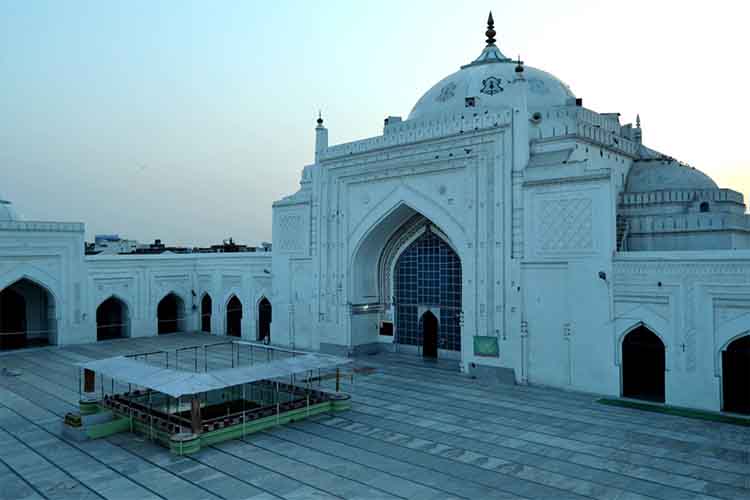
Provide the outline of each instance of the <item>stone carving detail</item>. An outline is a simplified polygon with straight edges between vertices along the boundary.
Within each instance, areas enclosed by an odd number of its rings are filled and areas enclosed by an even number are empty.
[[[222,286],[224,291],[229,290],[233,288],[242,288],[242,276],[225,275],[222,277]]]
[[[304,223],[302,214],[289,213],[280,215],[278,224],[279,232],[278,249],[284,251],[298,251],[303,249],[304,245]]]
[[[434,99],[438,102],[444,102],[449,100],[455,96],[456,85],[453,81],[444,86],[441,90],[439,95]]]
[[[694,316],[695,312],[695,283],[689,281],[686,285],[686,328],[685,339],[686,349],[685,368],[687,372],[693,372],[696,368],[697,363],[696,356],[696,335],[697,331],[695,325],[695,320]]]
[[[528,80],[529,89],[532,93],[539,94],[548,94],[550,91],[545,85],[544,81],[534,78]]]
[[[420,214],[416,214],[401,226],[397,235],[393,236],[387,244],[379,261],[379,287],[382,301],[387,304],[391,304],[392,292],[391,288],[392,282],[391,269],[400,249],[420,231],[424,229],[430,221]]]
[[[503,91],[505,91],[501,85],[501,79],[494,77],[489,77],[481,81],[483,86],[480,92],[491,96]]]
[[[593,249],[592,218],[592,203],[590,198],[578,198],[574,199],[567,199],[542,201],[537,219],[537,232],[538,246],[540,250],[549,252],[579,250],[589,250]]]
[[[737,307],[719,307],[715,309],[715,327],[717,330],[725,324],[745,315],[750,314],[750,303],[747,308]]]

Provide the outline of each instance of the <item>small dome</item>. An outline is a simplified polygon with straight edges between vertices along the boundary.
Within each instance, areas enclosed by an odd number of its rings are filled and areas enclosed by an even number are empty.
[[[19,218],[11,202],[6,199],[1,193],[0,196],[0,221],[17,221]]]
[[[675,190],[708,190],[719,189],[718,185],[708,176],[699,170],[681,164],[674,160],[652,160],[635,162],[628,175],[626,186],[626,192],[641,192]]]

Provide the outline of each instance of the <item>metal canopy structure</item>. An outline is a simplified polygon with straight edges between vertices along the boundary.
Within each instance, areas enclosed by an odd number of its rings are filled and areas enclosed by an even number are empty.
[[[316,353],[309,353],[279,360],[266,362],[247,367],[228,368],[199,373],[160,367],[122,356],[78,363],[77,366],[117,380],[153,390],[177,398],[240,385],[318,370],[334,368],[351,362],[350,359]]]

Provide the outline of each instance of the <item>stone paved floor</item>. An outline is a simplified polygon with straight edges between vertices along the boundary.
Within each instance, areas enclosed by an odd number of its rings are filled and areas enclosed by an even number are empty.
[[[142,438],[125,433],[107,439],[76,443],[61,438],[61,416],[76,408],[77,397],[75,361],[223,340],[196,334],[177,334],[152,338],[122,340],[61,348],[47,348],[0,354],[0,366],[21,372],[19,377],[0,376],[0,499],[166,498],[183,499],[319,499],[330,498],[373,499],[401,498],[410,499],[585,499],[750,499],[750,429],[599,405],[593,396],[532,387],[484,387],[443,366],[430,366],[411,356],[379,355],[356,360],[359,365],[377,367],[375,374],[357,376],[345,389],[353,392],[353,410],[340,414],[322,416],[205,449],[193,456],[179,458]],[[209,358],[212,365],[228,362],[229,354],[218,350]]]

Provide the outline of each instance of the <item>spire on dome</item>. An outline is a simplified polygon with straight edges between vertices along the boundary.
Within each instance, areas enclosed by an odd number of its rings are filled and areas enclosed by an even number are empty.
[[[486,42],[488,46],[494,45],[496,41],[495,37],[497,32],[494,29],[494,19],[490,10],[487,22],[487,29],[485,33],[487,37]]]
[[[501,62],[505,63],[512,62],[512,60],[504,56],[496,45],[496,32],[494,28],[494,20],[491,12],[490,11],[487,21],[487,29],[485,33],[486,37],[486,45],[479,57],[469,64],[462,66],[462,68],[475,65],[482,64]]]

